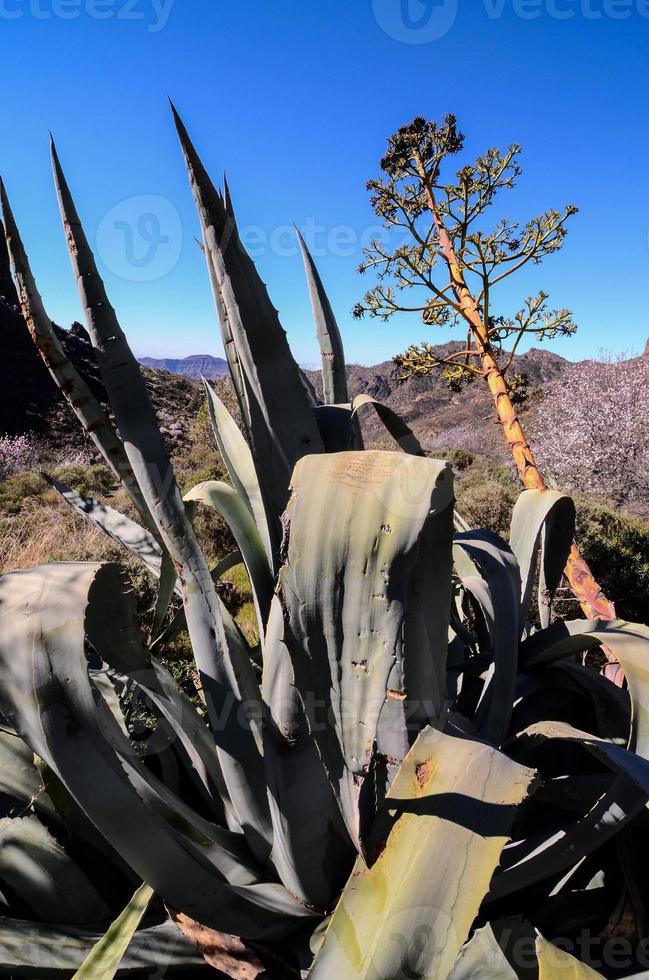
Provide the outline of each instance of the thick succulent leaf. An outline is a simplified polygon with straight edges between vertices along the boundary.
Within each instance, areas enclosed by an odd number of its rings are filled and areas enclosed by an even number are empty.
[[[9,885],[12,890],[33,912],[39,920],[67,924],[94,923],[105,921],[110,914],[106,904],[83,871],[47,829],[37,815],[23,812],[20,816],[0,818],[0,882]]]
[[[159,580],[151,629],[151,638],[156,637],[159,633],[168,611],[176,588],[177,578],[176,569],[172,560],[165,551],[162,557]]]
[[[86,618],[87,639],[94,651],[108,665],[101,671],[90,670],[90,678],[108,704],[124,733],[126,729],[119,707],[115,708],[111,702],[115,697],[113,682],[144,697],[151,711],[166,723],[176,742],[176,749],[185,753],[190,775],[198,781],[217,820],[221,823],[224,809],[229,828],[237,831],[241,829],[228,794],[213,737],[192,703],[178,688],[170,673],[146,650],[137,626],[137,606],[135,596],[128,589],[128,581],[115,570],[105,569],[102,576],[102,604],[90,604]],[[123,615],[102,621],[95,610],[105,608],[120,610]],[[99,678],[104,682],[98,685]]]
[[[516,980],[517,976],[500,947],[490,925],[488,924],[476,930],[470,940],[463,947],[447,980]]]
[[[345,827],[330,783],[319,755],[316,743],[309,729],[303,703],[296,686],[290,654],[283,641],[284,621],[279,597],[275,596],[271,607],[263,661],[263,697],[270,713],[264,731],[264,760],[274,835],[272,859],[284,886],[311,906],[329,911],[342,888],[354,855],[353,846]]]
[[[322,377],[324,401],[326,405],[338,405],[349,401],[343,343],[337,322],[317,268],[301,234],[296,227],[296,232],[304,264],[322,362]]]
[[[371,405],[388,432],[403,451],[413,455],[424,456],[425,452],[414,433],[401,417],[387,406],[366,394],[360,394],[353,399],[352,406],[352,416],[360,416],[362,410],[366,405]]]
[[[559,722],[541,722],[526,728],[512,744],[512,749],[525,748],[528,742],[556,739],[582,745],[619,776],[582,818],[547,837],[537,837],[516,843],[505,851],[502,870],[493,882],[490,898],[495,899],[553,875],[573,865],[585,855],[593,851],[616,833],[644,808],[649,797],[649,762],[619,745],[580,731],[567,724]]]
[[[14,269],[23,316],[36,347],[57,385],[77,416],[87,434],[91,437],[108,465],[123,484],[143,520],[151,530],[155,527],[138,485],[123,445],[112,423],[82,377],[69,360],[46,312],[29,265],[28,259],[17,229],[3,185],[0,179],[0,192],[5,220],[8,246]]]
[[[517,841],[505,849],[501,867],[490,886],[489,901],[495,901],[545,879],[553,879],[595,850],[616,834],[646,807],[647,795],[637,784],[624,775],[616,779],[611,786],[582,818],[550,835],[540,835],[521,841]]]
[[[545,721],[532,725],[517,735],[517,741],[541,742],[548,740],[556,740],[572,742],[586,748],[601,762],[618,773],[628,776],[649,799],[649,761],[617,744],[579,730],[564,722]]]
[[[521,599],[521,624],[527,619],[536,570],[539,547],[541,551],[539,583],[539,611],[542,627],[549,625],[553,595],[560,583],[574,537],[575,521],[575,507],[571,498],[555,490],[549,489],[541,490],[532,489],[521,492],[513,509],[510,533],[510,546],[516,557],[520,568],[522,586]]]
[[[185,609],[181,606],[163,631],[153,638],[151,645],[152,649],[171,640],[181,631],[186,628],[186,620]],[[218,562],[211,570],[212,579],[216,584],[222,578],[225,573],[243,562],[241,554],[237,549]],[[221,614],[224,621],[224,625],[229,647],[231,642],[227,611],[225,606],[221,603]]]
[[[188,629],[229,794],[240,815],[241,826],[250,831],[249,842],[261,859],[270,847],[270,819],[265,795],[259,790],[263,785],[263,763],[249,721],[249,713],[232,714],[232,701],[241,702],[244,680],[250,690],[255,682],[249,660],[237,660],[238,650],[229,650],[221,609],[205,556],[200,547],[175,480],[168,453],[153,410],[139,364],[132,353],[106,293],[53,146],[53,162],[56,186],[72,265],[101,375],[132,467],[162,539],[176,567],[182,589]]]
[[[204,236],[206,257],[221,296],[216,307],[220,318],[225,317],[225,333],[233,339],[241,369],[249,416],[251,446],[268,518],[274,554],[278,549],[280,538],[279,520],[288,499],[291,473],[298,460],[306,454],[323,452],[323,448],[307,393],[301,382],[299,368],[293,358],[277,313],[251,259],[241,243],[235,223],[228,215],[188,136],[186,129],[174,109],[174,116]]]
[[[106,933],[94,946],[80,967],[75,973],[72,980],[113,980],[113,979],[154,894],[150,886],[143,882],[118,918],[112,923]]]
[[[453,537],[456,566],[460,560],[458,553],[463,553],[482,575],[488,587],[488,595],[483,596],[475,581],[475,576],[467,576],[463,581],[481,603],[491,640],[494,668],[477,715],[478,732],[492,744],[500,745],[508,730],[516,683],[519,638],[518,631],[518,613],[520,601],[520,577],[516,560],[510,549],[498,536],[485,532],[461,532]]]
[[[422,732],[401,767],[389,791],[384,811],[377,820],[382,838],[389,831],[386,844],[370,867],[360,857],[333,915],[309,975],[310,980],[330,980],[333,976],[354,980],[384,977],[401,980],[415,976],[425,980],[447,977],[454,967],[511,830],[517,807],[527,796],[535,774],[483,743],[452,737],[429,728]]]
[[[244,425],[250,439],[251,430],[251,419],[249,402],[241,364],[238,354],[214,265],[210,262],[205,250],[205,245],[200,246],[207,259],[207,267],[215,305],[220,325],[224,351],[228,364],[233,385]],[[205,227],[201,224],[202,232],[205,240]]]
[[[98,933],[61,925],[55,926],[8,918],[0,917],[0,974],[42,980],[49,978],[69,978],[74,970],[79,968],[89,952],[101,937]],[[136,931],[121,963],[121,971],[143,971],[147,973],[164,969],[174,972],[199,967],[205,962],[194,944],[184,937],[170,920],[160,924]]]
[[[521,666],[525,669],[532,669],[571,655],[584,653],[604,643],[618,660],[624,669],[633,706],[633,733],[632,748],[645,759],[649,759],[649,677],[646,666],[649,655],[649,627],[622,621],[591,621],[577,620],[557,623],[545,630],[534,634],[521,645]]]
[[[313,410],[326,453],[364,449],[363,442],[358,418],[353,414],[350,404],[339,404],[335,405],[317,405]]]
[[[77,492],[50,477],[46,477],[51,484],[80,516],[101,530],[143,562],[152,574],[159,578],[166,557],[152,534],[112,508]],[[234,651],[237,664],[243,665],[239,678],[243,701],[252,707],[251,719],[258,717],[259,711],[254,707],[259,698],[258,686],[249,665],[250,651],[239,629],[218,596],[217,601],[229,650]],[[165,630],[154,639],[152,649],[176,636],[186,625],[186,609],[182,607]],[[243,559],[237,550],[217,564],[210,574],[214,582]],[[256,721],[250,721],[255,741],[261,746],[261,739]],[[233,703],[231,697],[224,707],[226,719]],[[175,589],[180,596],[181,590],[176,581]]]
[[[0,578],[0,667],[5,681],[0,692],[0,707],[30,748],[52,768],[94,824],[136,873],[174,908],[221,930],[261,939],[277,938],[308,912],[279,885],[268,882],[246,843],[252,837],[226,831],[201,817],[147,771],[89,678],[84,638],[90,634],[93,647],[101,646],[96,632],[107,623],[106,647],[114,645],[110,638],[122,634],[124,641],[116,656],[130,650],[132,628],[111,587],[105,592],[104,579],[115,575],[115,567],[78,563],[66,563],[11,573]],[[120,667],[119,657],[112,666]]]
[[[6,806],[2,806],[1,817],[11,817],[33,805],[43,797],[47,798],[42,780],[34,761],[33,753],[16,734],[5,730],[0,730],[0,796],[7,798]],[[53,809],[49,800],[47,810],[51,814]]]
[[[102,531],[136,557],[140,559],[156,577],[160,577],[163,560],[163,550],[153,534],[129,518],[108,505],[99,502],[73,489],[45,473],[45,478],[49,483],[74,510],[85,520]]]
[[[560,718],[578,727],[585,727],[597,733],[599,737],[614,741],[623,745],[628,743],[631,732],[631,702],[628,692],[619,688],[590,667],[571,661],[561,661],[540,671],[521,672],[518,677],[515,696],[515,706],[510,727],[510,733],[520,732],[541,719]]]
[[[231,487],[220,481],[205,481],[192,488],[185,496],[184,500],[199,502],[209,507],[222,517],[231,531],[243,558],[250,579],[258,619],[260,636],[263,636],[269,613],[274,586],[272,574],[263,542],[251,513],[238,493]]]
[[[225,406],[205,379],[203,379],[207,400],[211,423],[216,442],[234,487],[253,515],[258,531],[263,541],[269,563],[273,561],[267,520],[260,488],[251,451],[243,435]]]
[[[306,704],[310,724],[352,839],[360,846],[358,794],[376,748],[381,756],[400,761],[407,751],[411,734],[441,714],[446,696],[447,633],[451,596],[452,474],[447,463],[393,453],[374,451],[307,456],[296,467],[292,481],[293,493],[286,515],[286,562],[280,572],[277,589],[285,622],[284,639],[292,659],[296,686]]]
[[[539,980],[604,980],[603,975],[579,961],[569,953],[557,947],[539,935],[536,941],[536,952],[539,969]]]
[[[244,823],[230,795],[221,764],[222,754],[215,748],[213,735],[186,696],[179,691],[171,675],[143,646],[137,624],[137,608],[135,597],[122,576],[105,569],[102,578],[102,605],[107,608],[122,608],[122,619],[101,618],[96,611],[103,606],[90,605],[86,619],[88,638],[97,654],[109,665],[113,674],[120,673],[146,697],[155,713],[164,718],[190,761],[193,773],[198,776],[219,819],[224,805],[228,827],[239,832]],[[236,646],[244,641],[224,606],[223,611],[229,645]],[[247,691],[244,705],[229,704],[228,710],[242,712],[253,699],[254,692]],[[261,752],[261,717],[255,717],[255,740]],[[263,792],[263,787],[249,788],[244,786],[239,790],[242,798],[251,792]],[[238,655],[248,654],[238,646]],[[91,672],[91,679],[96,683],[95,675]],[[221,724],[229,720],[225,716]],[[251,826],[250,835],[255,833]]]

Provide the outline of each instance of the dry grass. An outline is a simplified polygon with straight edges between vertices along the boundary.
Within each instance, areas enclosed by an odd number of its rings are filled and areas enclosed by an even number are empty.
[[[24,568],[51,562],[84,560],[93,561],[114,558],[115,548],[105,535],[74,515],[70,508],[40,503],[24,509],[18,514],[0,517],[0,573],[15,569]]]

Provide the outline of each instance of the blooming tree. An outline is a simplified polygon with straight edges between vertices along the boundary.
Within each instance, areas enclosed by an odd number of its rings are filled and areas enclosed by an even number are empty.
[[[586,491],[611,498],[616,502],[649,500],[649,356],[632,360],[587,361],[575,366],[548,390],[539,407],[533,434],[536,454],[544,468],[557,484],[565,489]]]

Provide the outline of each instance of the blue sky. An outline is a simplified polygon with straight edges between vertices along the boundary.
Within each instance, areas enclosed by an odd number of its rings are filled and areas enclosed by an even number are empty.
[[[165,97],[172,96],[215,180],[227,168],[239,220],[300,362],[311,365],[318,359],[301,262],[288,229],[297,222],[311,242],[345,337],[348,361],[378,363],[418,339],[445,340],[449,332],[425,328],[413,315],[386,325],[372,320],[353,322],[350,311],[370,283],[357,274],[362,237],[376,224],[363,183],[376,172],[388,134],[418,113],[434,118],[453,110],[466,134],[467,155],[515,141],[523,144],[523,176],[507,201],[509,214],[522,219],[571,201],[581,208],[562,252],[513,280],[494,299],[500,313],[513,313],[526,295],[546,288],[556,306],[572,308],[580,328],[575,338],[554,343],[554,349],[576,360],[600,349],[639,351],[649,336],[647,301],[649,210],[646,175],[649,146],[649,0],[425,0],[162,0],[0,0],[0,47],[3,81],[0,103],[0,167],[50,316],[65,326],[80,315],[50,178],[47,135],[51,128],[88,233],[95,245],[111,298],[136,353],[165,356],[222,352],[203,258],[195,242],[197,220]]]

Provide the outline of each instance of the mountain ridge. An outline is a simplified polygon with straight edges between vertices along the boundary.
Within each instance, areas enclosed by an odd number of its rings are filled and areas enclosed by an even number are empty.
[[[229,376],[229,369],[227,361],[223,358],[207,354],[195,354],[180,358],[158,358],[147,356],[137,358],[139,363],[146,368],[153,370],[161,370],[198,380],[203,377],[209,380],[216,380]]]

